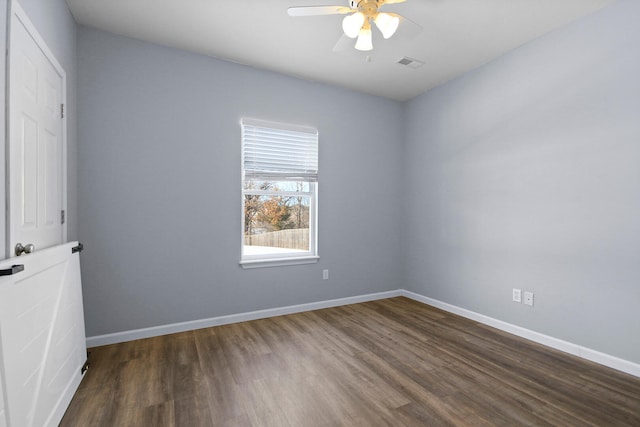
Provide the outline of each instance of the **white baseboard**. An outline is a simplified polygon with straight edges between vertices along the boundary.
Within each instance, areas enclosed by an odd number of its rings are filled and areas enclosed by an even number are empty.
[[[297,305],[262,310],[216,317],[115,333],[90,337],[86,340],[88,348],[187,331],[216,326],[314,310],[402,296],[421,302],[504,331],[535,342],[635,376],[640,378],[640,365],[623,359],[543,334],[462,308],[403,289]]]
[[[339,306],[396,297],[401,295],[401,290],[390,291],[309,303],[235,314],[172,324],[89,337],[86,341],[87,348],[112,344],[181,332],[228,324],[260,319]]]
[[[640,365],[632,362],[585,347],[559,339],[499,320],[462,308],[437,300],[412,292],[404,290],[400,290],[400,295],[441,309],[504,331],[529,340],[579,357],[635,376],[640,378]]]

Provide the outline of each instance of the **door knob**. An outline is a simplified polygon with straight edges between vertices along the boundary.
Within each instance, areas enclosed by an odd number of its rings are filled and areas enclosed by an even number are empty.
[[[31,253],[35,251],[35,246],[32,244],[27,244],[23,246],[21,243],[17,243],[15,247],[15,253],[18,257],[19,256],[24,253],[28,253],[27,254]]]

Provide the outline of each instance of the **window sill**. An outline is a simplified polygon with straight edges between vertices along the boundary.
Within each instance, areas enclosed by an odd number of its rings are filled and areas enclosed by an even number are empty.
[[[249,269],[270,267],[274,267],[296,265],[317,263],[319,259],[319,256],[307,256],[305,257],[299,257],[272,259],[241,260],[240,264],[243,269]]]

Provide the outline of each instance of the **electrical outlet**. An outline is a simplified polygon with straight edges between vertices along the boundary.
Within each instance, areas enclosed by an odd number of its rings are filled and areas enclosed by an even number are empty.
[[[529,306],[533,306],[534,304],[534,294],[533,292],[525,291],[524,294],[524,304]]]
[[[515,302],[520,303],[521,301],[521,290],[519,289],[515,289],[515,287],[512,291],[512,300]]]
[[[328,280],[329,278],[329,271],[328,269],[324,269],[323,272],[323,280]]]

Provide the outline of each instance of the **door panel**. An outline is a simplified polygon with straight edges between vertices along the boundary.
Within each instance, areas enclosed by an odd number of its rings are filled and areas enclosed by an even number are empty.
[[[63,119],[61,115],[62,94],[64,83],[64,75],[47,54],[48,50],[39,41],[39,36],[25,24],[26,19],[13,14],[11,29],[9,67],[9,125],[10,129],[9,162],[10,232],[8,250],[11,255],[16,243],[33,243],[38,250],[60,244],[63,240],[63,230],[61,219],[63,188]]]
[[[44,176],[44,193],[43,197],[44,213],[44,225],[46,229],[57,227],[60,222],[60,210],[59,177],[60,173],[59,168],[59,163],[60,156],[59,149],[58,136],[46,131],[44,148],[45,154],[43,157],[45,162],[43,174]]]
[[[25,270],[13,275],[0,277],[0,344],[2,365],[0,371],[5,380],[5,390],[10,426],[38,426],[55,425],[59,422],[81,379],[81,369],[86,359],[86,350],[80,275],[79,254],[71,251],[77,242],[50,248],[19,258]],[[8,269],[19,260],[15,259],[0,262],[0,270]]]
[[[23,113],[21,119],[21,126],[22,130],[15,153],[21,161],[16,165],[22,169],[18,179],[21,183],[22,191],[16,195],[19,197],[17,201],[20,205],[16,207],[21,209],[21,220],[19,224],[23,230],[34,230],[37,226],[37,166],[36,162],[37,156],[37,133],[38,135],[37,123],[30,117]]]

